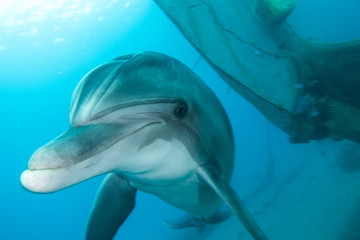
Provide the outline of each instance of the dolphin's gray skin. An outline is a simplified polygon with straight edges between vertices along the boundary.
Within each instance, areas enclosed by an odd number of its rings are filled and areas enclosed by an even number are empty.
[[[223,108],[211,90],[188,68],[177,60],[152,51],[139,54],[119,57],[94,69],[82,79],[74,92],[70,109],[70,129],[35,152],[29,162],[29,169],[22,173],[21,180],[24,187],[31,191],[47,193],[57,191],[98,175],[109,173],[100,190],[88,223],[87,239],[111,239],[133,208],[135,203],[135,194],[137,189],[154,194],[170,204],[187,212],[197,222],[215,218],[222,199],[242,222],[255,239],[260,240],[267,239],[234,191],[229,185],[233,165],[234,151],[232,131]]]

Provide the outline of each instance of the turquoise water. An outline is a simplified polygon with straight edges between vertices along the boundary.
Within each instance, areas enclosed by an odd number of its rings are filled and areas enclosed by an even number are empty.
[[[165,53],[178,59],[190,67],[212,88],[223,104],[230,118],[234,132],[236,148],[236,163],[232,185],[245,200],[266,232],[275,239],[360,239],[355,237],[354,214],[359,214],[359,207],[356,203],[360,198],[357,192],[359,173],[344,174],[337,168],[334,160],[338,144],[328,140],[300,145],[290,145],[286,135],[266,121],[251,105],[227,86],[203,60],[195,66],[199,55],[183,37],[155,4],[151,0],[117,1],[53,1],[52,5],[45,1],[21,2],[4,2],[0,14],[0,76],[1,138],[0,159],[2,163],[0,218],[0,239],[83,239],[87,219],[95,194],[103,176],[98,177],[53,194],[35,194],[22,189],[19,179],[21,172],[27,168],[28,159],[36,149],[66,130],[69,126],[68,111],[72,93],[79,80],[91,69],[108,60],[121,55],[148,50]],[[210,239],[238,239],[243,233],[242,227],[234,218],[217,226],[209,226],[201,236],[195,229],[174,230],[164,227],[162,220],[175,218],[184,214],[151,195],[138,192],[136,208],[118,232],[116,239]],[[357,0],[347,1],[302,0],[297,3],[297,7],[289,21],[302,36],[321,41],[341,41],[360,38],[359,12],[360,6]],[[269,173],[269,169],[273,169],[266,184],[262,177]],[[301,230],[302,234],[295,238],[290,234]]]

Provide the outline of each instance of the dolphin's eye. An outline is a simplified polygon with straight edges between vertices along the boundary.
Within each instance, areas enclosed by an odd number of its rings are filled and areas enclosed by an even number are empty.
[[[188,107],[187,107],[186,103],[182,102],[178,104],[174,111],[174,115],[178,118],[182,118],[186,115]]]

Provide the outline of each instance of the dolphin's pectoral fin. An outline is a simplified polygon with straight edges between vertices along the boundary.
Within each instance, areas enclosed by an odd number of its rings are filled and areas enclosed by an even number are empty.
[[[244,225],[245,227],[253,237],[254,239],[259,240],[266,240],[268,239],[264,233],[258,225],[255,220],[249,212],[244,204],[229,184],[224,181],[217,172],[216,169],[210,166],[200,166],[197,171],[198,177],[209,185],[217,194],[229,207],[234,213],[237,217]]]
[[[214,214],[207,219],[207,222],[210,224],[214,224],[222,222],[230,218],[232,214],[232,211],[224,206],[225,207],[220,207],[215,214]]]
[[[208,218],[198,218],[188,215],[183,216],[179,218],[171,220],[165,220],[164,223],[167,227],[169,227],[173,229],[179,229],[191,227],[196,227],[199,232],[200,233],[201,233],[207,224],[213,224],[221,222],[226,220],[231,216],[231,212],[229,209],[219,208],[217,212]]]
[[[169,220],[165,220],[164,223],[167,227],[174,229],[180,229],[192,227],[196,227],[200,233],[202,232],[206,224],[206,220],[204,219],[195,218],[189,215],[185,215],[181,217],[176,219]]]
[[[117,230],[122,224],[135,206],[135,196],[136,190],[130,186],[126,180],[114,174],[109,174],[104,180],[96,198],[88,223],[86,235],[86,240],[109,240],[113,238]]]

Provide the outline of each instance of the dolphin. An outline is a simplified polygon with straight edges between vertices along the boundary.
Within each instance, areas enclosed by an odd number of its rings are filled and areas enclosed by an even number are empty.
[[[108,174],[101,186],[89,218],[86,236],[88,240],[100,239],[105,240],[113,238],[117,230],[126,219],[134,207],[136,191],[138,190],[153,194],[168,203],[188,213],[195,223],[205,224],[213,221],[223,200],[255,239],[262,240],[267,238],[236,193],[229,184],[232,172],[234,156],[234,147],[231,127],[224,109],[212,91],[188,68],[182,63],[166,55],[153,52],[144,52],[119,57],[97,67],[84,76],[74,91],[70,107],[70,129],[36,151],[31,157],[27,169],[21,174],[21,181],[24,187],[33,192],[48,193],[60,190],[101,174]],[[176,229],[187,225],[176,221],[167,223]]]

